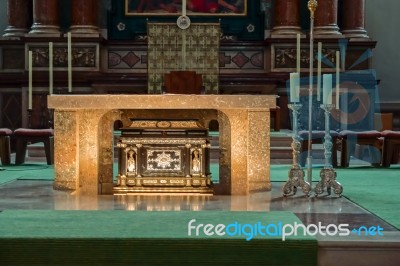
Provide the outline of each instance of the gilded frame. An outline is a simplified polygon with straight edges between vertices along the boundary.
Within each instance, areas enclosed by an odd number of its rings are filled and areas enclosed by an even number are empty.
[[[207,0],[187,0],[187,16],[208,16],[212,17],[237,16],[247,16],[248,10],[248,0],[215,0],[207,1],[210,3],[201,3]],[[160,17],[165,16],[177,16],[182,14],[182,0],[125,0],[125,16],[136,16],[143,17],[156,16]]]

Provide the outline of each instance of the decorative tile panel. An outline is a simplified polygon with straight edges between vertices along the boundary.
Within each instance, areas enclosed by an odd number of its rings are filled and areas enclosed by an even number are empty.
[[[95,43],[77,43],[72,45],[72,66],[75,71],[95,71],[99,70],[99,44]],[[49,66],[49,46],[47,42],[42,44],[27,44],[26,49],[26,54],[30,49],[32,52],[32,66],[34,70],[47,70]],[[55,71],[60,70],[66,70],[68,67],[68,59],[67,44],[54,43],[53,50],[53,66]]]
[[[161,93],[163,84],[163,74],[176,70],[193,70],[203,75],[203,84],[207,93],[218,93],[219,62],[219,55],[220,25],[208,23],[192,24],[187,30],[179,29],[175,23],[148,23],[148,85],[149,93]]]

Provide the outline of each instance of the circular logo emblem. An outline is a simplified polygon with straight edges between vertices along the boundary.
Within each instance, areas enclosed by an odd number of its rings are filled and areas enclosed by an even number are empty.
[[[191,22],[188,16],[179,16],[177,20],[177,26],[181,29],[186,29],[190,27],[190,24]]]

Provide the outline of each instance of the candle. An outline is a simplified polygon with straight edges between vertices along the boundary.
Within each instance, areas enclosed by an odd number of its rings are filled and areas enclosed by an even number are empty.
[[[322,68],[321,70],[322,54],[322,43],[320,42],[318,42],[318,55],[317,62],[318,60],[317,77],[317,100],[320,101],[321,101],[321,74]]]
[[[28,109],[31,110],[32,110],[32,76],[32,51],[29,51],[28,54],[28,70],[29,75],[28,80],[29,78],[28,93]]]
[[[339,68],[340,62],[340,52],[338,51],[336,51],[336,109],[339,109],[339,97],[340,99],[339,92],[340,74],[340,66]]]
[[[290,101],[293,102],[299,102],[300,94],[300,74],[298,73],[290,73]]]
[[[68,59],[68,92],[72,92],[72,47],[71,34],[69,31],[67,35],[68,43],[67,49]]]
[[[186,16],[186,0],[183,0],[182,3],[182,16]]]
[[[49,42],[49,93],[50,95],[53,94],[53,43],[51,42]]]
[[[297,37],[297,44],[296,49],[297,53],[296,58],[297,62],[296,60],[296,72],[299,73],[301,72],[300,61],[301,57],[300,44],[300,35],[298,32]]]
[[[323,104],[325,105],[329,104],[332,104],[332,74],[324,74],[323,77]]]

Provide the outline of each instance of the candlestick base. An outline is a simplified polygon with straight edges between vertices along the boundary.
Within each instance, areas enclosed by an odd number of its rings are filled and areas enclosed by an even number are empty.
[[[308,197],[310,196],[311,188],[310,184],[304,180],[305,173],[304,172],[301,168],[297,166],[294,166],[290,169],[289,174],[289,178],[287,182],[284,185],[282,189],[283,193],[283,196],[295,195],[297,191],[297,187],[300,187],[305,195]]]
[[[331,191],[332,187],[334,189],[334,193],[341,197],[343,191],[343,187],[340,183],[336,181],[336,177],[337,175],[334,169],[330,167],[325,167],[321,170],[320,175],[321,179],[317,184],[314,190],[316,198],[318,195],[323,193],[326,187],[327,193],[329,195],[331,195]]]

